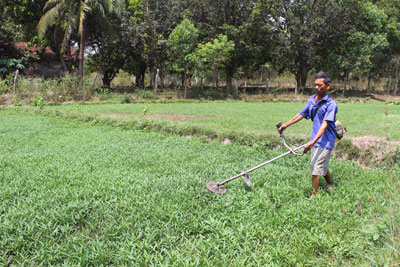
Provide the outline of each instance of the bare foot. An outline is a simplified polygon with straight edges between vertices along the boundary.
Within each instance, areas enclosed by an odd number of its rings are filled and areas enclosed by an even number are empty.
[[[317,195],[314,191],[308,199],[309,200],[311,200],[317,196]]]

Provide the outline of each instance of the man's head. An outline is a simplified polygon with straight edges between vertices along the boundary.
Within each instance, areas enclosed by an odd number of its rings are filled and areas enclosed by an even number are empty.
[[[331,79],[326,72],[319,72],[319,73],[315,75],[314,80],[315,78],[315,87],[317,95],[324,97],[327,93],[327,92],[330,87],[331,83]]]

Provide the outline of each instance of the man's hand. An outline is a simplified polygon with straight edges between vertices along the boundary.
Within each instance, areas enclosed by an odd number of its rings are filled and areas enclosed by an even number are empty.
[[[314,143],[312,142],[310,142],[306,144],[304,148],[303,153],[305,153],[313,147]]]
[[[288,126],[285,125],[287,124],[283,124],[282,126],[278,128],[277,126],[276,128],[280,133],[288,127]]]

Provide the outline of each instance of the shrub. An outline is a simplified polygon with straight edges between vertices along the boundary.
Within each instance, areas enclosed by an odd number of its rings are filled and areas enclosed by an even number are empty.
[[[125,94],[121,96],[120,103],[122,104],[131,103],[132,100],[131,95],[125,93]]]
[[[154,92],[147,90],[139,90],[138,94],[139,96],[140,97],[144,99],[158,99],[158,97]]]
[[[0,78],[0,92],[1,94],[5,94],[11,91],[12,90],[13,80],[13,76],[12,74],[8,74],[4,80],[2,80]]]
[[[107,88],[105,88],[101,87],[103,88],[99,88],[95,91],[97,91],[96,94],[99,98],[100,101],[103,101],[109,99],[111,97],[110,90]]]
[[[13,104],[15,106],[21,106],[23,105],[22,100],[22,96],[20,94],[16,94],[14,95]]]
[[[41,109],[42,109],[44,105],[44,101],[43,94],[39,94],[39,95],[33,98],[32,97],[31,104],[34,106],[36,106],[40,108]]]

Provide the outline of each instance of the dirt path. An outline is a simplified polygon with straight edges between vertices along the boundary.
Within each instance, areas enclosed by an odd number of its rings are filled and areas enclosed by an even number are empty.
[[[219,115],[218,116],[196,115],[173,114],[141,114],[133,113],[129,114],[123,113],[104,113],[100,115],[103,118],[124,119],[129,119],[133,117],[139,117],[148,119],[151,118],[155,119],[159,118],[168,119],[175,121],[199,120],[206,119],[219,118],[224,117]]]

